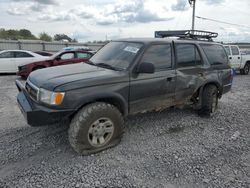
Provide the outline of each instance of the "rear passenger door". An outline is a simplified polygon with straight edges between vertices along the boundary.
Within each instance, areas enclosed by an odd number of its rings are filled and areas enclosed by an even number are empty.
[[[201,53],[197,46],[195,44],[183,43],[175,43],[176,71],[177,75],[176,88],[175,94],[176,104],[180,103],[180,104],[190,99],[193,94],[196,90],[199,85],[203,83],[204,79],[203,77],[207,74],[206,73],[208,67],[205,66],[201,57]]]
[[[173,66],[172,59],[172,48],[171,44],[167,44],[153,44],[147,48],[142,57],[139,63],[145,62],[154,64],[155,68],[155,72],[151,74],[141,73],[135,73],[131,76],[130,85],[130,98],[129,96],[130,104],[130,113],[135,113],[147,110],[149,111],[158,108],[171,106],[173,104],[176,78],[176,74]]]
[[[76,59],[77,57],[76,62],[84,62],[88,60],[92,55],[90,53],[84,52],[76,52]]]
[[[234,66],[239,67],[241,62],[241,56],[239,50],[237,46],[230,46],[232,54],[233,55],[229,56],[230,64],[232,64],[233,68]]]

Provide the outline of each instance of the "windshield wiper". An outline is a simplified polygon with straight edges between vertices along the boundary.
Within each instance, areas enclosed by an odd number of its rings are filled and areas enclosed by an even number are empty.
[[[100,67],[107,68],[113,70],[122,70],[116,67],[112,67],[114,66],[104,63],[95,63],[97,64],[93,64]]]
[[[88,60],[89,61],[83,62],[88,64],[91,65],[95,65],[92,61]]]

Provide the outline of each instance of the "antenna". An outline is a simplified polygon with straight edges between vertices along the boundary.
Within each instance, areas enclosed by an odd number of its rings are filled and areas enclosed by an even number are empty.
[[[196,0],[188,0],[190,5],[193,7],[193,11],[192,20],[192,30],[194,30],[195,26],[195,8]]]

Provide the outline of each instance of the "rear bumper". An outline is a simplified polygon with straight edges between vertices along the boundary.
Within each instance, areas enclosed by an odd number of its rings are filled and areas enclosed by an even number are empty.
[[[27,70],[21,70],[23,71],[19,71],[16,73],[18,76],[27,77],[28,77],[29,73]]]
[[[29,97],[25,91],[24,87],[21,83],[21,82],[17,80],[16,83],[18,90],[20,91],[17,97],[17,99],[18,105],[20,109],[28,124],[32,126],[40,126],[57,123],[69,118],[69,116],[73,114],[75,110],[57,110],[46,107],[39,104],[35,102],[31,99]]]

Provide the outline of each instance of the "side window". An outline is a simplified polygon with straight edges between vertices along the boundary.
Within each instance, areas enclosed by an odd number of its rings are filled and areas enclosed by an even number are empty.
[[[25,52],[17,52],[19,51],[15,52],[15,57],[18,58],[25,58],[34,57],[30,54]]]
[[[202,64],[202,61],[199,53],[196,46],[192,44],[177,44],[176,47],[177,59],[177,63],[178,67],[184,67],[200,65]]]
[[[233,55],[239,55],[239,51],[237,47],[235,46],[231,46],[232,54]]]
[[[216,44],[200,44],[200,45],[202,48],[210,64],[227,64],[228,62],[228,57],[226,53],[226,50],[224,50],[223,46]]]
[[[14,52],[4,52],[0,54],[0,58],[14,58]]]
[[[224,46],[224,47],[226,51],[227,55],[231,55],[230,49],[229,46]]]
[[[89,58],[90,56],[90,54],[82,52],[77,52],[77,58]]]
[[[72,52],[70,53],[65,53],[61,55],[61,59],[63,60],[72,59],[74,58],[74,53]]]
[[[171,45],[169,44],[161,44],[159,45],[153,45],[148,48],[144,54],[142,58],[141,62],[146,62],[153,63],[156,69],[156,70],[160,70],[164,69],[171,68],[172,64],[171,59]]]

